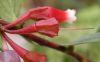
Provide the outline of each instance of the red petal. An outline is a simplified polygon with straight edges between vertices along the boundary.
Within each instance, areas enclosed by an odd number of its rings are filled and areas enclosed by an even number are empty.
[[[36,24],[37,31],[48,36],[53,37],[58,35],[59,28],[59,24],[55,18],[50,18],[52,19],[38,21]]]
[[[62,10],[57,9],[55,8],[51,8],[52,13],[52,17],[55,17],[58,21],[59,22],[63,22],[67,20],[68,18],[67,17],[67,13],[66,13]]]
[[[44,6],[46,7],[41,7],[35,8],[30,10],[30,14],[31,18],[36,19],[42,19],[40,20],[51,18],[53,17],[57,19],[58,22],[65,22],[63,21],[67,20],[67,14],[62,10],[57,9],[52,7]]]
[[[52,18],[51,13],[50,7],[37,7],[39,8],[34,8],[29,10],[30,14],[30,18],[38,20],[43,20],[47,19]]]
[[[29,19],[33,19],[36,20],[34,19],[39,20],[45,20],[50,18],[54,18],[59,22],[65,22],[63,21],[67,20],[67,13],[65,11],[61,10],[51,7],[46,6],[44,7],[40,7],[31,9],[22,15],[22,16],[12,23],[5,26],[6,28],[10,28],[17,25],[18,24],[20,24],[28,20]]]
[[[39,32],[48,36],[53,37],[58,35],[59,27],[59,23],[58,22],[55,18],[51,18],[46,20],[41,20],[29,26],[25,27],[21,29],[15,30],[9,30],[5,29],[5,31],[13,34],[27,34],[28,33]]]

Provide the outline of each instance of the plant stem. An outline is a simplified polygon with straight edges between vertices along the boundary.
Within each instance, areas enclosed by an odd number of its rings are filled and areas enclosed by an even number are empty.
[[[42,38],[32,34],[24,34],[25,37],[32,40],[37,43],[43,46],[49,47],[50,48],[55,49],[69,55],[73,57],[79,61],[80,62],[92,62],[78,53],[74,52],[74,51],[70,49],[69,50],[70,46],[68,47],[63,46],[55,43],[53,42],[51,42]],[[72,47],[73,46],[71,46],[71,47]]]

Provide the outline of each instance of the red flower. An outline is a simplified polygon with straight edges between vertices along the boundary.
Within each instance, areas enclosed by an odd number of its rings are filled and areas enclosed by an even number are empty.
[[[59,28],[59,24],[55,18],[51,18],[46,20],[41,20],[29,26],[25,27],[21,29],[15,30],[9,30],[5,29],[5,31],[13,34],[24,34],[28,33],[39,32],[48,36],[53,37],[58,35]]]
[[[5,26],[6,28],[10,28],[16,25],[24,22],[28,20],[28,19],[41,20],[45,20],[50,18],[54,18],[59,22],[63,22],[68,21],[66,22],[71,22],[76,20],[75,14],[75,10],[71,10],[69,9],[66,11],[61,10],[51,7],[46,6],[44,7],[40,7],[31,9],[24,14],[19,18],[12,23]]]
[[[16,52],[16,53],[26,61],[29,62],[41,62],[39,61],[43,62],[46,62],[46,55],[37,53],[38,52],[33,53],[21,47],[15,43],[4,33],[2,33],[2,34],[4,38],[9,44]]]
[[[4,40],[6,40],[11,47],[15,50],[18,55],[26,61],[29,62],[46,62],[46,55],[42,54],[40,54],[36,52],[33,53],[21,47],[12,41],[5,33],[6,32],[10,33],[11,34],[20,34],[24,35],[28,33],[40,32],[39,33],[49,36],[50,37],[52,37],[57,36],[59,31],[59,23],[62,22],[66,22],[64,21],[71,22],[73,21],[77,18],[73,15],[75,15],[75,11],[74,10],[70,10],[64,11],[54,8],[46,6],[44,7],[40,7],[32,9],[27,12],[15,21],[14,22],[6,25],[4,24],[5,23],[1,24],[6,26],[2,26],[0,27],[1,31],[0,34],[2,34]],[[28,19],[32,19],[37,21],[31,25],[29,25],[20,29],[17,29],[15,26],[18,24],[20,24],[28,20]],[[52,47],[56,49],[56,47],[58,51],[59,50],[64,47],[57,45],[53,43],[51,43],[47,41],[40,38],[40,40],[42,40],[43,43],[43,40],[46,45],[47,46],[48,46]],[[5,59],[4,60],[6,60],[5,57],[7,56],[5,54],[4,57],[2,57],[0,54],[0,58],[1,57]],[[34,37],[37,38],[37,39],[34,40],[37,42],[39,41],[38,39],[37,41],[38,37]],[[7,60],[8,61],[12,59],[11,58]],[[16,62],[17,62],[17,60],[13,60]],[[5,50],[6,50],[5,46],[4,49]],[[1,62],[2,60],[3,59],[0,59]],[[11,28],[13,27],[16,29]],[[12,29],[9,29],[10,28]],[[62,48],[59,48],[60,47]]]
[[[59,22],[63,22],[72,20],[76,20],[75,14],[75,10],[71,10],[69,9],[65,11],[51,7],[47,6],[43,7],[40,7],[31,9],[25,14],[22,16],[26,16],[27,20],[29,18],[30,20],[30,18],[38,20],[48,19],[53,17],[56,18],[57,21]]]

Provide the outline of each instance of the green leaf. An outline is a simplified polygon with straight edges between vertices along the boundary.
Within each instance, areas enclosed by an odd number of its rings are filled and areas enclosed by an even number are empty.
[[[21,10],[21,5],[23,0],[0,0],[0,18],[1,18],[7,21],[12,21],[16,19],[19,15]]]
[[[14,13],[15,13],[16,17],[19,17],[22,6],[23,0],[12,0],[12,4]]]
[[[100,41],[100,33],[94,33],[96,34],[86,35],[81,37],[77,40],[72,43],[69,44],[72,45],[76,45],[88,43],[94,42],[98,42],[99,41],[100,43],[99,39]]]
[[[89,55],[86,56],[93,60],[93,62],[100,62],[100,42],[98,40],[98,42],[87,45],[89,46],[87,50],[87,54]],[[94,57],[94,55],[95,55],[95,56]]]

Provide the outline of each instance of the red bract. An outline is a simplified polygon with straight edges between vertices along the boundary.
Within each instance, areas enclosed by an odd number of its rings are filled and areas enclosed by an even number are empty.
[[[48,36],[53,37],[57,35],[58,35],[59,28],[59,24],[55,18],[51,18],[46,20],[41,20],[29,26],[25,27],[21,29],[15,30],[9,30],[5,29],[5,31],[10,33],[17,34],[24,34],[28,33],[39,32]]]
[[[46,56],[43,54],[36,53],[32,53],[29,51],[21,47],[15,43],[4,33],[2,33],[2,34],[5,39],[11,46],[16,52],[16,53],[26,61],[29,62],[41,62],[39,61],[45,62],[46,60]]]
[[[52,7],[46,6],[44,7],[40,7],[31,9],[28,11],[23,15],[22,16],[12,23],[5,26],[6,28],[10,28],[16,25],[24,22],[28,20],[28,19],[41,20],[45,20],[50,18],[54,18],[59,22],[63,22],[67,21],[70,22],[71,20],[71,22],[76,20],[75,14],[75,10],[69,10],[65,11],[54,8]]]

